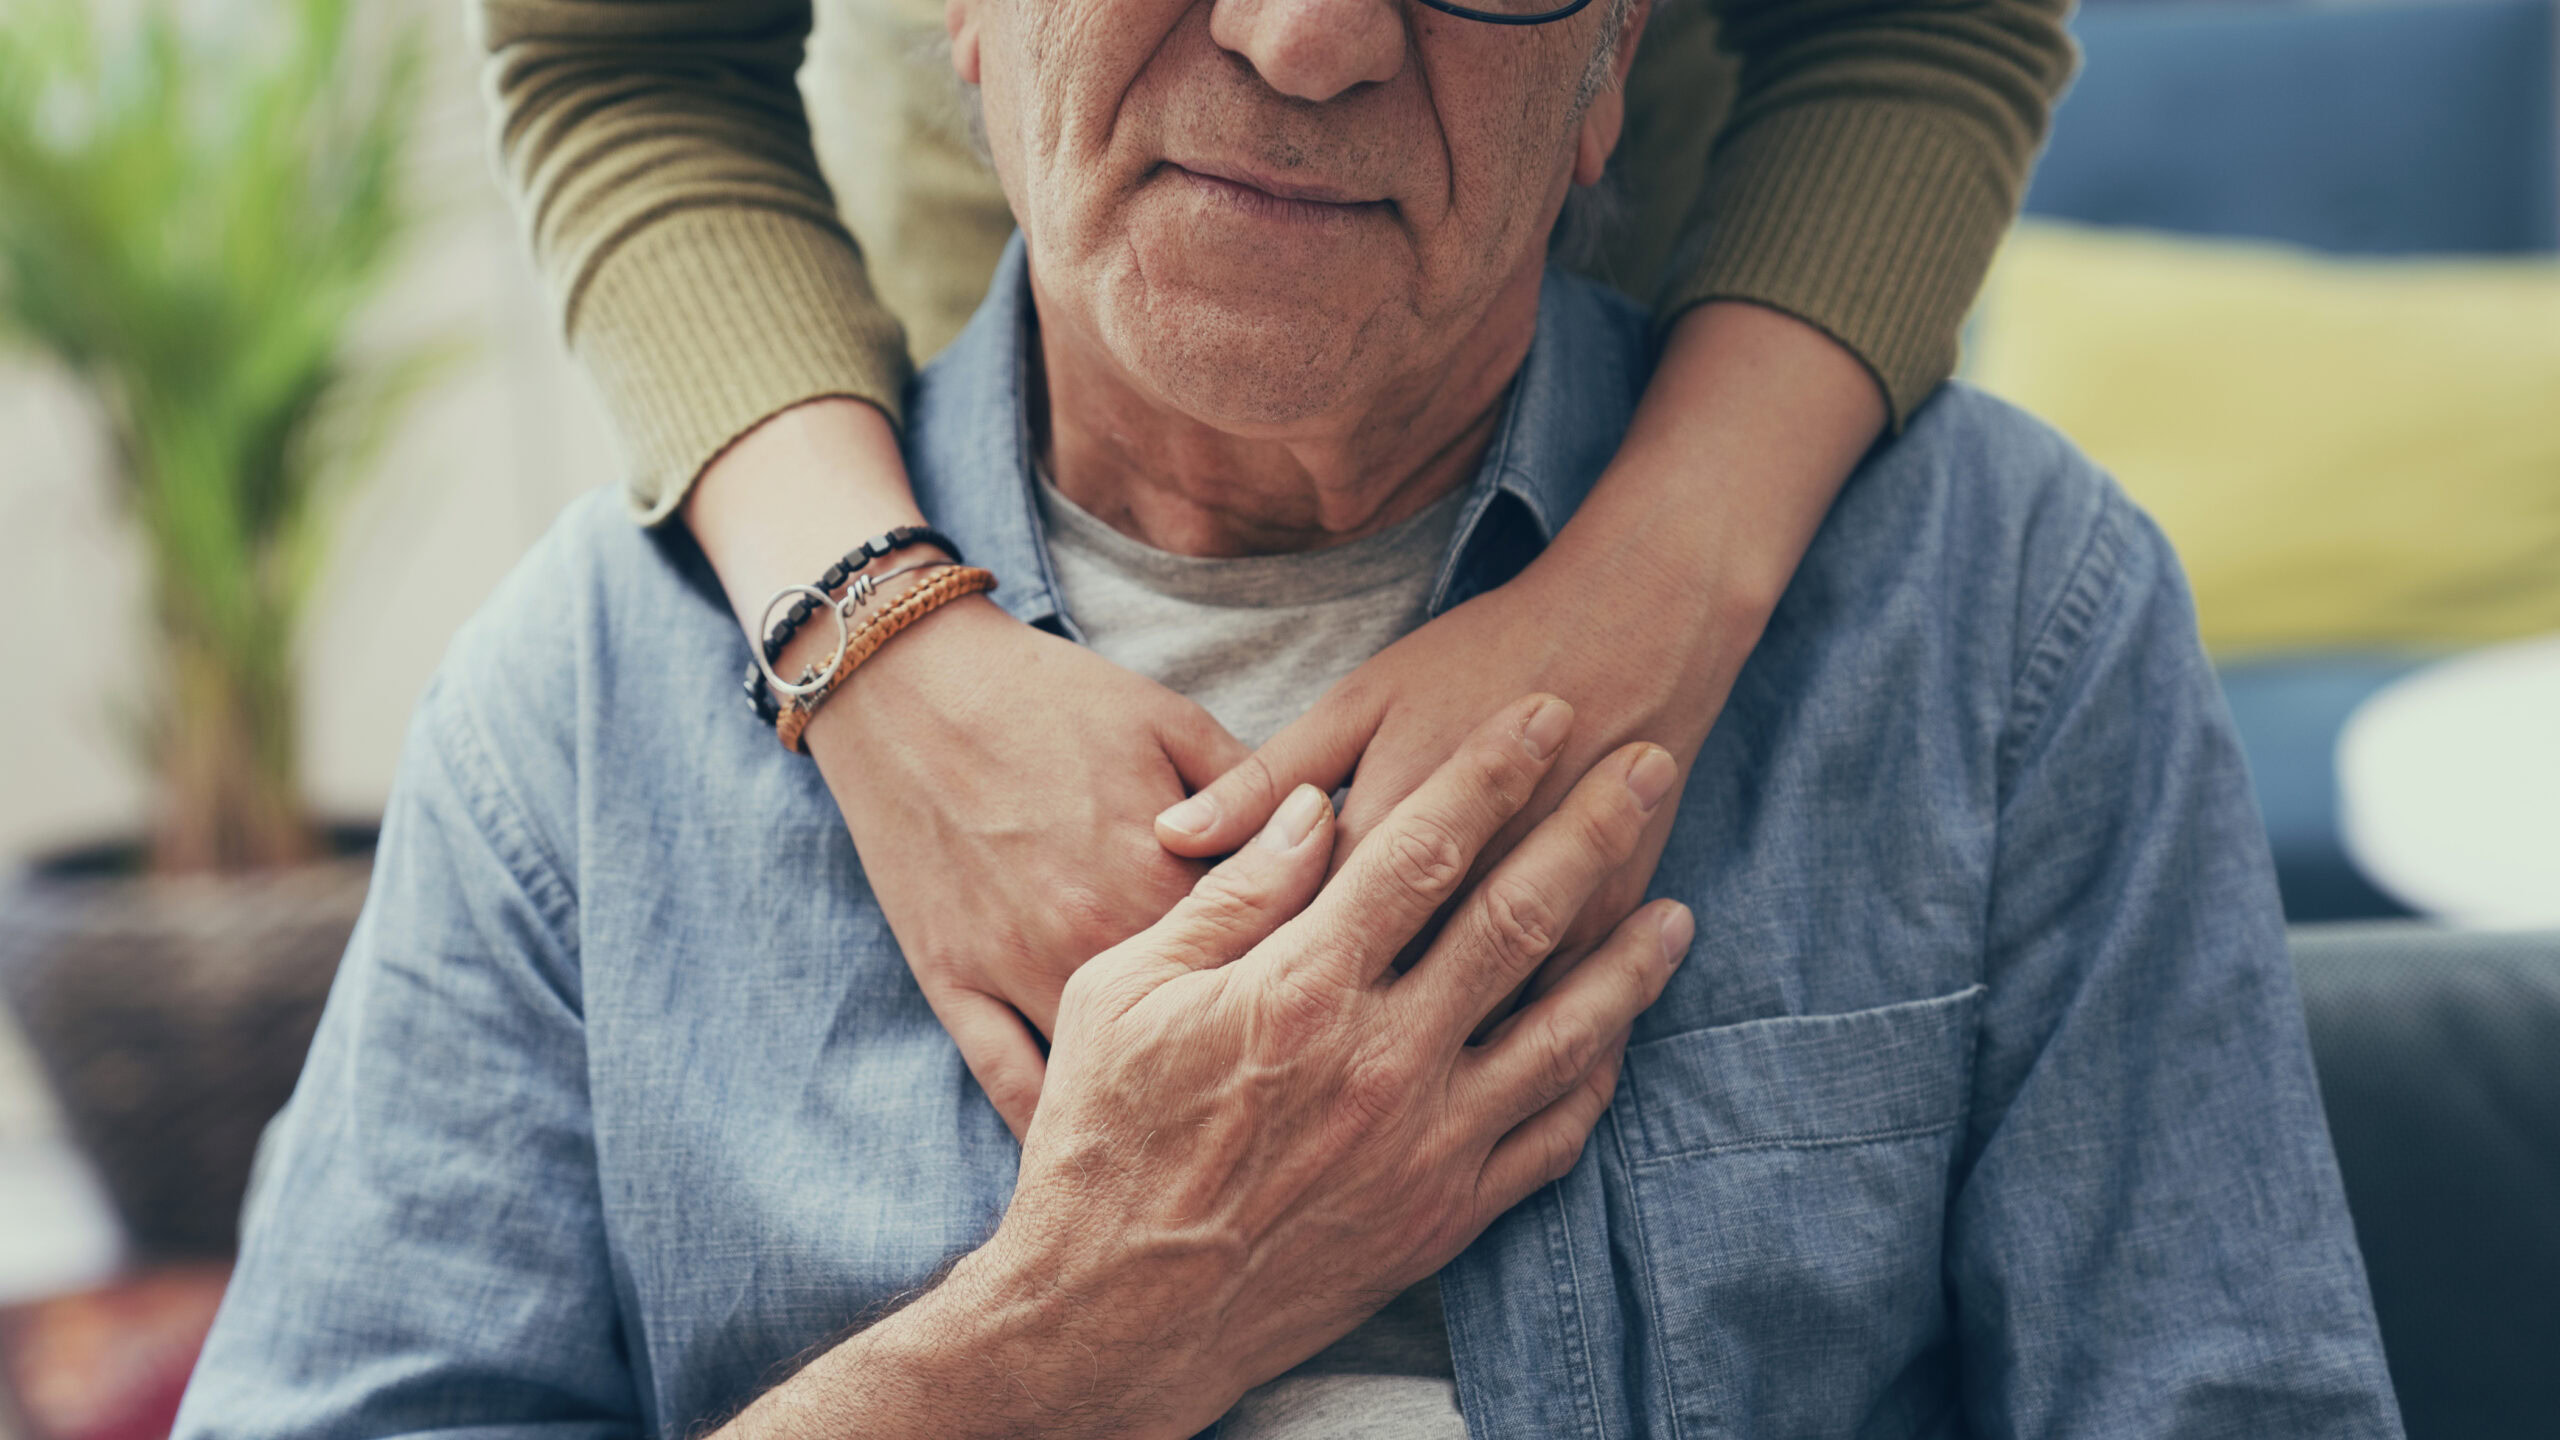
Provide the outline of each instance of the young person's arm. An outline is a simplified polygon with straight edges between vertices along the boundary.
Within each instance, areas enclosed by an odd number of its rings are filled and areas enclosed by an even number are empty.
[[[1861,456],[1952,373],[1962,321],[2010,221],[2075,53],[2062,25],[2070,0],[1722,0],[1707,6],[1657,5],[1627,81],[1627,126],[1612,172],[1638,211],[1623,244],[1603,247],[1598,266],[1616,283],[1650,283],[1665,208],[1688,218],[1661,284],[1665,351],[1621,451],[1555,542],[1510,583],[1455,609],[1370,661],[1201,801],[1158,822],[1165,844],[1189,856],[1222,853],[1293,783],[1352,784],[1343,819],[1355,838],[1436,763],[1484,706],[1525,688],[1569,697],[1584,717],[1560,774],[1638,735],[1691,762],[1821,520]],[[1602,933],[1643,893],[1673,818],[1662,814],[1640,855],[1575,926],[1578,943]],[[1719,50],[1740,65],[1733,103],[1709,147],[1682,133],[1716,97]],[[1527,813],[1554,802],[1553,782]]]
[[[1079,964],[1160,918],[1206,868],[1167,850],[1152,836],[1151,817],[1239,763],[1248,752],[1197,704],[1078,645],[1016,621],[990,600],[975,596],[943,607],[864,664],[859,685],[818,712],[804,743],[840,807],[871,886],[922,990],[983,1088],[1018,1135],[1028,1123],[1045,1068],[1038,1036],[1054,1033],[1059,992]],[[879,411],[857,400],[827,399],[793,408],[759,426],[713,463],[681,510],[747,628],[775,588],[809,582],[857,539],[919,520],[893,436]],[[781,669],[816,659],[833,632],[794,643]]]
[[[631,456],[630,500],[644,523],[686,523],[701,543],[745,627],[778,587],[807,583],[861,539],[920,520],[895,436],[909,360],[900,324],[880,305],[818,165],[797,84],[811,19],[809,0],[723,0],[719,4],[596,3],[592,0],[473,0],[501,163],[572,351],[592,380]],[[1059,987],[1076,965],[1160,917],[1206,867],[1163,851],[1150,819],[1246,753],[1198,706],[1081,648],[1014,622],[990,601],[948,605],[865,667],[863,694],[826,707],[805,743],[845,810],[866,870],[927,996],[1017,1131],[1039,1086],[1042,1052],[1022,1016],[1050,1028]],[[734,689],[735,674],[702,675],[707,689]]]
[[[471,0],[501,167],[570,349],[593,381],[633,464],[627,481],[635,511],[649,524],[671,518],[710,462],[765,418],[822,396],[865,401],[894,424],[910,365],[902,326],[874,297],[864,263],[820,170],[796,81],[811,21],[810,0],[724,0],[717,4],[643,3],[639,0]],[[876,493],[912,513],[902,467],[876,475],[851,453],[840,464],[849,484],[877,481]],[[796,524],[784,511],[772,529]]]
[[[1616,460],[1547,550],[1510,582],[1458,606],[1374,657],[1242,766],[1158,820],[1158,835],[1181,854],[1214,855],[1231,848],[1292,784],[1352,785],[1343,816],[1348,836],[1360,837],[1471,728],[1464,709],[1498,702],[1489,692],[1518,682],[1572,697],[1582,718],[1559,773],[1575,773],[1614,745],[1639,737],[1667,746],[1685,773],[1840,485],[1885,424],[1884,400],[1856,358],[1803,323],[1759,306],[1716,302],[1689,311],[1674,326],[1660,367]],[[1604,934],[1642,897],[1675,815],[1656,814],[1642,849],[1571,928],[1566,955]],[[1524,815],[1542,814],[1560,792],[1552,778]]]
[[[1441,618],[1370,662],[1250,767],[1222,782],[1207,829],[1149,828],[1149,819],[1243,758],[1241,749],[1190,702],[974,601],[949,606],[866,668],[867,689],[896,699],[828,707],[808,738],[921,986],[1009,1123],[1027,1124],[1064,975],[1164,912],[1212,856],[1239,845],[1295,779],[1332,785],[1361,761],[1345,819],[1357,833],[1400,798],[1494,702],[1543,685],[1584,707],[1567,774],[1633,735],[1664,740],[1685,769],[1830,501],[1863,451],[1947,374],[1963,313],[2007,221],[2071,58],[2058,0],[1723,0],[1723,44],[1742,58],[1741,94],[1700,175],[1693,150],[1685,184],[1640,183],[1638,202],[1698,195],[1695,258],[1665,294],[1667,353],[1623,452],[1554,547],[1510,585]],[[776,587],[804,582],[858,539],[917,518],[893,431],[906,356],[818,175],[793,77],[808,24],[807,0],[690,6],[478,0],[505,162],[570,337],[636,456],[633,497],[645,519],[684,516],[746,624]],[[1668,815],[1575,933],[1587,940],[1643,891]],[[1637,109],[1682,87],[1639,54],[1630,92]],[[921,826],[952,840],[929,868],[893,839]],[[1683,40],[1656,47],[1663,68],[1699,61]],[[1620,568],[1625,584],[1576,584],[1595,562]]]

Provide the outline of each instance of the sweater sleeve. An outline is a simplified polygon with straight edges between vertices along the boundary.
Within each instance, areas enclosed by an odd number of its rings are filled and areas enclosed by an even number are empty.
[[[909,365],[902,327],[878,301],[818,166],[796,81],[811,20],[809,0],[472,0],[502,168],[571,349],[595,382],[631,456],[630,498],[646,522],[672,515],[697,475],[734,439],[779,410],[825,395],[868,400],[894,419]]]
[[[1867,363],[1888,398],[1893,429],[1955,368],[1959,331],[2005,229],[2013,221],[2055,100],[2072,74],[2077,54],[2063,25],[2071,0],[1712,0],[1719,44],[1740,66],[1733,104],[1713,142],[1681,252],[1660,295],[1658,314],[1665,325],[1693,305],[1719,299],[1749,300],[1794,315],[1838,340]],[[1664,46],[1666,61],[1681,58],[1677,43]]]

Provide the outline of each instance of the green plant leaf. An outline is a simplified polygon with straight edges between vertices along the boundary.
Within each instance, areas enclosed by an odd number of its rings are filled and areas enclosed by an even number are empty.
[[[153,0],[111,32],[81,0],[12,0],[0,17],[0,329],[50,354],[97,393],[115,431],[123,497],[152,557],[152,608],[170,654],[185,656],[192,695],[220,706],[265,794],[249,794],[247,810],[289,812],[293,784],[294,643],[334,518],[400,410],[449,364],[446,345],[378,358],[357,353],[348,336],[417,224],[402,170],[419,109],[422,55],[414,27],[379,34],[361,21],[353,0],[296,0],[283,7],[242,4],[211,18]],[[221,772],[200,746],[175,746],[162,725],[155,758],[168,771]],[[176,824],[212,835],[238,830],[218,814]],[[169,796],[172,807],[241,803],[236,795]]]

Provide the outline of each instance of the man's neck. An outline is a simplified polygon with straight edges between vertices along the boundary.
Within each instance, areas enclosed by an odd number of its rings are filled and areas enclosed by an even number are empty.
[[[1029,400],[1037,450],[1050,477],[1068,499],[1122,533],[1164,551],[1201,556],[1238,556],[1311,550],[1359,538],[1417,514],[1473,477],[1498,423],[1502,395],[1525,357],[1535,328],[1540,271],[1532,269],[1488,310],[1485,321],[1435,368],[1364,398],[1356,410],[1251,433],[1227,430],[1183,414],[1135,382],[1096,339],[1069,325],[1049,323],[1037,307]]]

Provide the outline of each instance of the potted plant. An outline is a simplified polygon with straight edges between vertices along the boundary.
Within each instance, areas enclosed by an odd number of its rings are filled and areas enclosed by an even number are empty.
[[[440,344],[369,356],[350,337],[415,223],[402,165],[419,93],[416,37],[359,31],[354,0],[290,0],[215,17],[150,0],[120,25],[98,21],[85,0],[13,0],[0,15],[0,339],[37,349],[78,379],[113,441],[119,496],[147,562],[152,645],[128,676],[128,729],[154,794],[147,836],[36,861],[0,906],[0,977],[51,1077],[73,1131],[99,1167],[136,1247],[147,1254],[227,1251],[256,1133],[289,1088],[363,889],[366,840],[318,823],[299,787],[297,634],[342,500],[399,407],[451,351]]]

